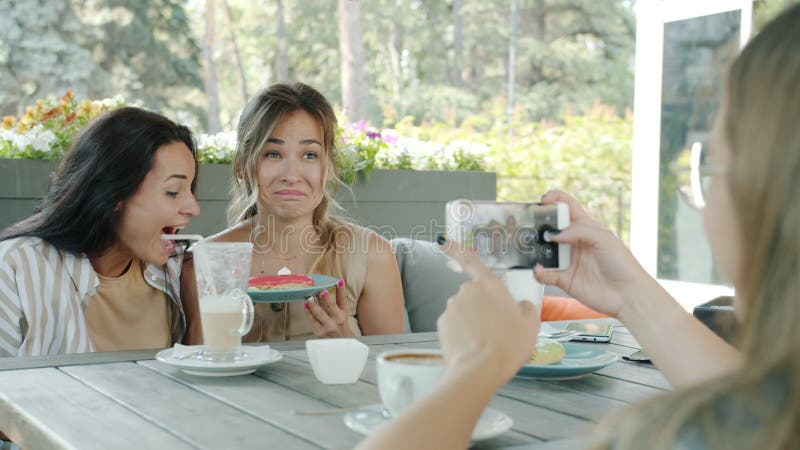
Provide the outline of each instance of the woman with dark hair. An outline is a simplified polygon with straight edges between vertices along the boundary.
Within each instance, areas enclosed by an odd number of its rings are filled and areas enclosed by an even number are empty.
[[[131,107],[111,111],[93,121],[79,135],[59,166],[50,189],[35,214],[0,233],[0,357],[44,355],[83,352],[165,347],[183,339],[186,323],[179,296],[179,278],[183,257],[174,254],[173,242],[160,239],[162,234],[172,234],[184,227],[200,211],[193,195],[197,168],[195,147],[190,130],[155,113]]]

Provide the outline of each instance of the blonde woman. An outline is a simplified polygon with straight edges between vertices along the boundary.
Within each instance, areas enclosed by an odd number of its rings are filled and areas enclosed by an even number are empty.
[[[256,304],[256,317],[250,333],[244,338],[246,342],[395,333],[402,332],[403,297],[398,265],[388,242],[373,232],[338,218],[331,213],[337,206],[334,197],[338,183],[335,141],[337,122],[332,107],[321,93],[302,83],[271,85],[250,101],[243,111],[239,122],[237,147],[234,159],[234,197],[229,208],[229,228],[212,237],[216,241],[253,243],[252,276],[274,274],[286,266],[294,274],[320,273],[338,277],[340,281],[333,293],[325,291],[313,301],[278,304]],[[183,290],[187,313],[191,316],[190,341],[201,341],[193,272],[190,262],[183,277]]]
[[[636,406],[603,423],[590,438],[596,448],[633,449],[791,449],[800,448],[800,200],[800,128],[795,124],[800,114],[800,6],[796,6],[767,26],[747,46],[729,70],[724,101],[713,130],[705,166],[698,170],[711,180],[705,193],[704,222],[713,253],[723,272],[736,287],[735,307],[742,326],[740,351],[728,345],[683,310],[644,270],[617,238],[589,217],[573,198],[561,192],[546,193],[543,202],[566,201],[571,206],[572,225],[552,240],[573,245],[572,267],[564,272],[535,268],[538,281],[559,286],[589,306],[618,318],[632,331],[676,390]],[[473,277],[451,301],[438,323],[441,343],[448,366],[447,375],[437,391],[408,410],[365,441],[360,449],[451,449],[468,447],[470,432],[487,402],[530,356],[539,323],[535,314],[514,302],[499,280],[472,254],[448,246],[447,250]]]

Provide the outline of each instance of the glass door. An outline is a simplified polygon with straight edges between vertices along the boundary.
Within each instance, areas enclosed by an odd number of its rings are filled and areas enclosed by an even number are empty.
[[[732,290],[727,281],[722,278],[713,260],[707,240],[704,235],[701,213],[690,206],[680,195],[678,176],[674,168],[681,158],[687,158],[692,148],[705,141],[720,103],[726,66],[737,55],[750,33],[752,2],[739,0],[670,1],[644,0],[637,3],[637,29],[634,116],[634,148],[631,223],[631,248],[640,261],[687,309],[719,295],[730,295]]]

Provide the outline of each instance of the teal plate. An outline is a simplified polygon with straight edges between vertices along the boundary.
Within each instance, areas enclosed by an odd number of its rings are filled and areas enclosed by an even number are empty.
[[[334,287],[339,280],[338,278],[324,275],[312,274],[310,276],[314,281],[314,285],[306,288],[287,290],[248,290],[248,294],[253,302],[264,303],[277,303],[299,301],[304,301],[307,297],[315,295],[323,291]]]
[[[570,379],[586,375],[616,362],[619,358],[616,354],[594,347],[590,344],[584,344],[564,343],[565,351],[565,357],[560,363],[551,365],[536,365],[526,364],[518,371],[517,376],[521,377],[548,380]]]

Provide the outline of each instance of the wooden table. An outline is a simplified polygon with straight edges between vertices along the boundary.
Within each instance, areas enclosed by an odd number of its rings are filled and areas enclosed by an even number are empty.
[[[322,415],[295,415],[293,411],[355,407],[380,402],[376,386],[374,357],[382,351],[399,348],[437,348],[436,333],[415,334],[365,337],[361,340],[370,346],[370,360],[358,383],[347,385],[325,385],[314,379],[302,342],[274,343],[272,347],[284,353],[283,360],[266,366],[252,375],[222,378],[195,377],[153,359],[156,351],[117,352],[0,360],[0,429],[24,449],[127,449],[179,449],[190,448],[217,449],[344,449],[354,447],[363,437],[344,426],[341,413]],[[578,380],[552,381],[513,379],[493,400],[490,406],[509,415],[515,423],[512,430],[492,439],[477,443],[472,448],[539,448],[546,441],[572,438],[613,409],[656,395],[671,387],[661,373],[650,365],[621,361]],[[637,343],[624,327],[617,326],[611,344],[586,343],[624,356],[639,348]]]

